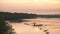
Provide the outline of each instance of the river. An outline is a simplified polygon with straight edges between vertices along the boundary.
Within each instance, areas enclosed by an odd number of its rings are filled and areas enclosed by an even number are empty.
[[[60,18],[37,18],[33,19],[24,19],[22,20],[27,20],[29,21],[18,23],[13,23],[15,22],[11,23],[10,23],[17,33],[18,34],[45,34],[47,33],[43,31],[46,30],[48,30],[49,34],[60,34]],[[41,31],[39,27],[30,26],[33,25],[34,22],[36,22],[36,24],[39,24],[48,25],[43,27],[42,25],[42,29]],[[30,25],[26,25],[23,23],[26,23]]]

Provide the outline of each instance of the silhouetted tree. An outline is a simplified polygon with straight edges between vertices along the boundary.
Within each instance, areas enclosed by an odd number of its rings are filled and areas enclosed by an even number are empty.
[[[15,29],[12,29],[12,26],[6,22],[5,23],[5,18],[0,16],[0,34],[15,34],[13,30]]]

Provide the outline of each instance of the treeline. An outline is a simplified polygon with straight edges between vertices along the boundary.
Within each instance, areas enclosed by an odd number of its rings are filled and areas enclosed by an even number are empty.
[[[30,19],[39,17],[42,18],[60,18],[60,15],[59,14],[55,15],[38,15],[34,14],[22,13],[16,13],[4,12],[0,12],[0,16],[4,17],[6,19],[4,20],[15,21],[24,21],[21,19]]]
[[[57,15],[37,15],[38,17],[43,18],[60,18],[60,14],[55,14]]]
[[[14,20],[18,20],[22,21],[22,19],[25,19],[36,18],[36,14],[32,14],[24,13],[16,13],[4,12],[0,12],[0,16],[4,17],[6,21],[7,20],[11,20],[10,21]]]

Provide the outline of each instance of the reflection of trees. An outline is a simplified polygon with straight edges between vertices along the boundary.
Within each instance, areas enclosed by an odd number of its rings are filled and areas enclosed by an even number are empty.
[[[12,30],[12,26],[10,24],[6,23],[4,18],[0,16],[0,34],[16,34],[16,31],[15,33],[13,28]]]

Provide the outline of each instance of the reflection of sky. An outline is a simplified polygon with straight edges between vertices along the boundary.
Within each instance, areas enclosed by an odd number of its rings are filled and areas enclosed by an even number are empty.
[[[25,22],[18,24],[20,23],[12,23],[13,27],[18,34],[44,34],[46,33],[42,31],[44,30],[40,30],[38,29],[40,28],[27,25],[22,24],[25,23],[29,23],[30,24],[34,22],[34,20],[38,23],[37,24],[43,23],[44,24],[51,24],[55,26],[48,26],[45,28],[42,29],[48,29],[50,33],[51,34],[60,34],[60,19],[58,18],[52,19],[48,19],[40,18],[38,19],[31,19],[30,18],[30,22]],[[25,19],[28,20],[29,20],[29,19]]]
[[[17,13],[21,12],[26,13],[30,13],[43,14],[60,14],[60,1],[56,0],[57,1],[51,0],[0,0],[0,10],[2,11],[15,12],[19,12]]]

